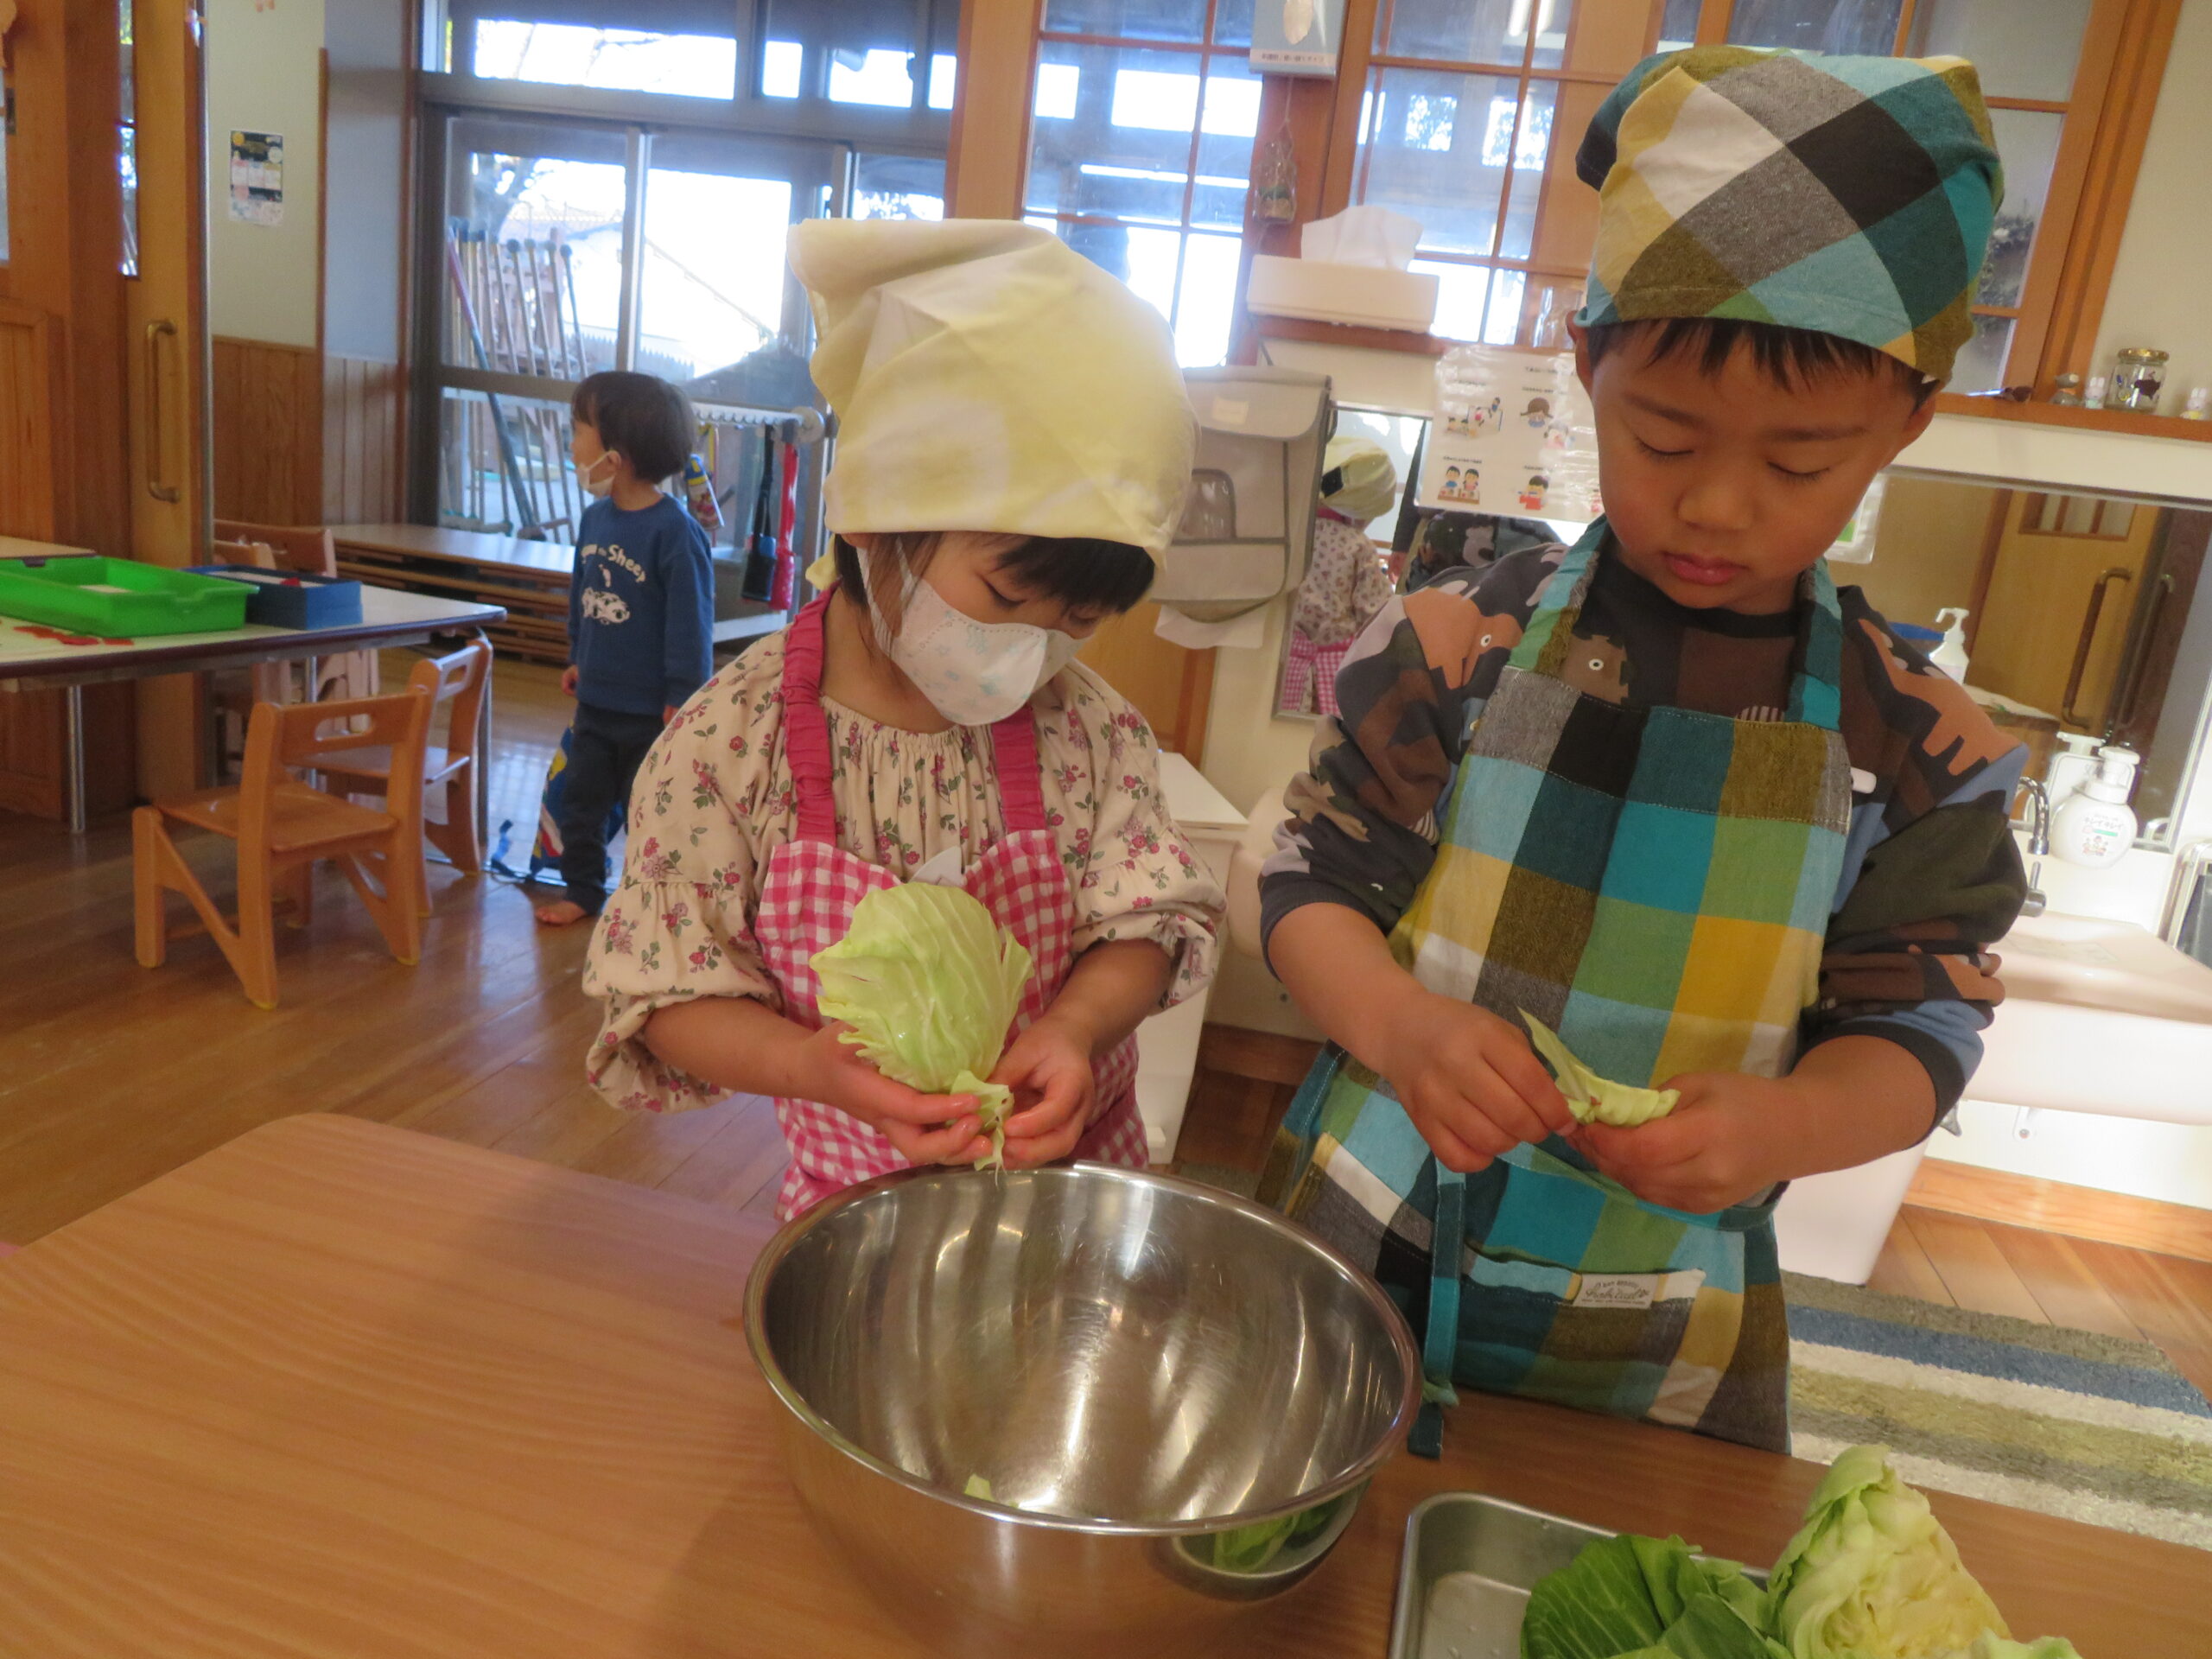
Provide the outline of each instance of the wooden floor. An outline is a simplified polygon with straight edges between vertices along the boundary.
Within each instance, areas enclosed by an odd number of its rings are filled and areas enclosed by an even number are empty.
[[[622,1115],[602,1104],[582,1081],[581,1061],[598,1015],[577,986],[588,931],[537,929],[525,893],[496,879],[467,880],[433,865],[434,913],[418,966],[396,964],[334,871],[321,871],[313,924],[279,931],[279,1007],[255,1010],[207,938],[177,939],[163,969],[145,971],[131,957],[128,823],[111,820],[75,842],[59,826],[0,815],[0,1240],[26,1243],[262,1122],[304,1111],[334,1111],[382,1121],[741,1209],[768,1210],[785,1159],[771,1109],[754,1101],[667,1118]],[[1902,1215],[1872,1280],[1874,1287],[1930,1301],[2155,1341],[2204,1389],[2212,1393],[2212,1264],[1909,1207]],[[1185,1160],[1255,1168],[1298,1075],[1282,1051],[1233,1040],[1209,1042],[1179,1153]],[[568,715],[552,671],[501,663],[495,689],[492,822],[512,821],[512,862],[526,861],[546,761]],[[207,840],[189,853],[214,892],[228,893],[224,845]]]

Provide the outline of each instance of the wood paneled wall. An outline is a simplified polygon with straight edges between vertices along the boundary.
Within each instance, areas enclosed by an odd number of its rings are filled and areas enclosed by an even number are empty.
[[[321,523],[331,524],[399,521],[405,517],[404,483],[405,376],[397,364],[332,356],[324,364]]]
[[[53,447],[57,405],[52,321],[40,308],[0,299],[0,533],[41,541],[55,540],[56,523]]]
[[[217,518],[282,525],[317,524],[321,511],[323,397],[321,353],[314,349],[217,336],[212,340],[213,510]]]

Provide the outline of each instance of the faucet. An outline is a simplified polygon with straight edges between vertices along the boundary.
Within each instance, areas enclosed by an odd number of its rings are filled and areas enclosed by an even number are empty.
[[[2039,888],[2042,859],[2050,854],[2050,809],[2048,788],[2040,779],[2024,779],[2021,787],[2029,796],[2033,808],[2027,852],[2036,861],[2029,872],[2027,889],[2019,914],[2025,918],[2043,915],[2047,906],[2047,897]]]

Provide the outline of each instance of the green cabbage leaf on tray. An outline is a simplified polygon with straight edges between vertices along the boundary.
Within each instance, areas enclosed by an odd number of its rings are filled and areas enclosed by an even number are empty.
[[[1572,1565],[1543,1579],[1534,1587],[1521,1630],[1522,1659],[1791,1659],[1788,1649],[1764,1630],[1766,1595],[1738,1563],[1701,1554],[1678,1536],[1663,1540],[1626,1534],[1586,1545]]]
[[[1535,1051],[1552,1068],[1558,1087],[1578,1122],[1596,1122],[1619,1127],[1633,1127],[1669,1115],[1680,1100],[1679,1091],[1637,1087],[1601,1077],[1573,1055],[1560,1038],[1544,1023],[1523,1010],[1522,1016],[1529,1029]]]
[[[2081,1659],[2069,1643],[2056,1637],[2015,1642],[1993,1601],[1967,1572],[1923,1496],[1899,1481],[1882,1446],[1852,1447],[1836,1459],[1813,1499],[1802,1525],[1761,1590],[1736,1564],[1701,1555],[1678,1537],[1662,1540],[1628,1535],[1598,1541],[1534,1587],[1521,1630],[1522,1659]]]
[[[842,1038],[886,1077],[929,1095],[972,1095],[993,1150],[978,1166],[998,1167],[1002,1160],[1005,1120],[1012,1107],[1012,1090],[986,1080],[999,1060],[1033,964],[1029,951],[996,923],[986,906],[964,890],[920,882],[870,892],[858,902],[847,936],[810,959],[822,988],[817,1004],[823,1016],[852,1027]]]

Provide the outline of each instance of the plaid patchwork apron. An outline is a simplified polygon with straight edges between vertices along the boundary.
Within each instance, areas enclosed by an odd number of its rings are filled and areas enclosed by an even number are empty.
[[[753,931],[788,1019],[819,1028],[819,985],[810,958],[847,933],[855,907],[867,893],[898,885],[898,876],[836,847],[830,737],[820,698],[825,596],[803,609],[788,632],[783,683],[785,741],[798,799],[797,833],[771,855]],[[984,849],[961,883],[1031,952],[1035,966],[1013,1027],[1022,1030],[1049,1006],[1074,963],[1075,904],[1056,838],[1046,823],[1033,715],[1027,707],[990,728],[1006,834]],[[910,1166],[886,1136],[843,1112],[819,1103],[779,1097],[775,1109],[792,1158],[776,1204],[779,1219],[788,1219],[846,1186]],[[1096,1065],[1097,1113],[1073,1156],[1142,1168],[1148,1161],[1148,1145],[1135,1100],[1136,1045],[1131,1036]]]
[[[1825,566],[1808,572],[1788,720],[1748,722],[1669,707],[1634,709],[1579,694],[1559,679],[1605,534],[1600,520],[1549,579],[1529,630],[1471,728],[1466,754],[1441,813],[1438,862],[1391,938],[1394,953],[1428,989],[1472,1001],[1516,1024],[1522,1009],[1549,1023],[1600,1074],[1641,1085],[1702,1070],[1782,1076],[1795,1060],[1799,1013],[1814,1001],[1825,931],[1841,870],[1850,802],[1848,758],[1840,734],[1840,613]],[[1650,1206],[1598,1173],[1560,1138],[1519,1147],[1471,1177],[1442,1169],[1382,1079],[1333,1048],[1321,1056],[1287,1116],[1262,1192],[1375,1273],[1426,1325],[1429,1401],[1413,1444],[1433,1456],[1452,1383],[1539,1397],[1786,1451],[1787,1332],[1771,1221],[1773,1198],[1701,1217]]]

